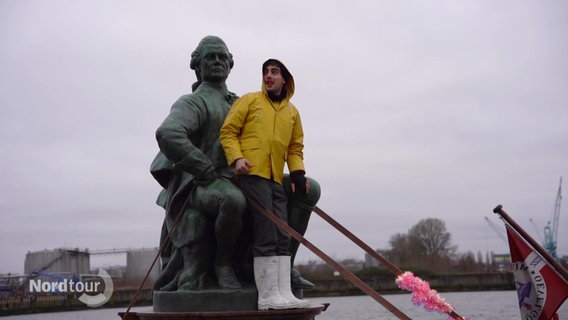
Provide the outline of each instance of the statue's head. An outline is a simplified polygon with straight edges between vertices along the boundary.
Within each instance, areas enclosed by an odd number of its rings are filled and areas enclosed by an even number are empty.
[[[197,86],[203,81],[217,83],[225,82],[234,64],[233,57],[223,40],[216,36],[206,36],[201,40],[196,49],[192,52],[190,65],[191,69],[195,70],[198,81]]]

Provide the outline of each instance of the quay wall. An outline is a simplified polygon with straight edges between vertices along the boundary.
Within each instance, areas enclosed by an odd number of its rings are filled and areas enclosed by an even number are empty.
[[[476,273],[472,274],[432,275],[420,278],[430,283],[431,288],[440,292],[447,291],[477,291],[500,290],[515,290],[513,273]],[[318,296],[330,296],[353,295],[364,294],[361,290],[347,280],[340,276],[334,278],[317,280],[311,281],[316,285],[315,289],[304,291],[304,295],[313,297]],[[389,276],[379,276],[361,277],[361,279],[379,293],[386,293],[407,292],[402,290],[395,284],[395,275]]]

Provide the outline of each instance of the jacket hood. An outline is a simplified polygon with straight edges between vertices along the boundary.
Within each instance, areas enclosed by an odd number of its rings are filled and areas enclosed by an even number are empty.
[[[278,65],[281,71],[283,77],[286,83],[285,83],[283,88],[286,92],[286,96],[283,100],[290,100],[293,95],[295,91],[295,85],[293,76],[282,62],[276,59],[269,59],[262,64],[261,74],[263,74],[264,70],[268,65],[273,64]],[[262,92],[266,95],[268,95],[265,84],[263,78],[262,83]]]

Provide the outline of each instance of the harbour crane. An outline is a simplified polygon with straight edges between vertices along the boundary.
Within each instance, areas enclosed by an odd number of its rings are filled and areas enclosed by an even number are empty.
[[[552,221],[548,221],[547,225],[544,228],[544,246],[547,251],[551,254],[551,256],[557,259],[557,252],[556,254],[559,221],[561,202],[562,197],[561,192],[562,181],[562,177],[560,177],[560,181],[558,191],[555,202],[553,215],[552,217]]]

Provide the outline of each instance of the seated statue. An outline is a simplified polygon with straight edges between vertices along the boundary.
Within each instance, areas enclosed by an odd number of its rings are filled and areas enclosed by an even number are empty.
[[[173,105],[169,114],[157,130],[156,136],[160,151],[151,165],[151,172],[164,189],[159,196],[157,203],[166,209],[161,242],[171,241],[162,254],[163,271],[155,285],[155,290],[192,290],[208,288],[215,285],[224,289],[236,289],[241,287],[232,267],[233,250],[241,232],[242,217],[246,204],[244,196],[232,181],[233,173],[228,165],[219,141],[219,130],[236,96],[227,90],[225,82],[233,65],[233,58],[224,42],[219,37],[209,36],[202,39],[191,58],[190,66],[196,73],[198,81],[193,85],[193,92],[179,98]]]

